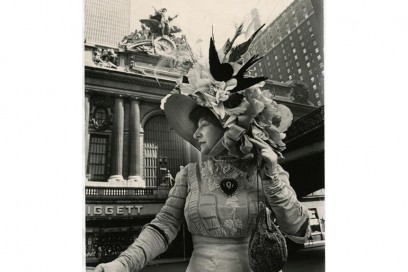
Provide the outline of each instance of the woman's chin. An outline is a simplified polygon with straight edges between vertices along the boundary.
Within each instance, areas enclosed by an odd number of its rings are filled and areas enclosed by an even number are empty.
[[[200,151],[201,155],[208,155],[210,151],[209,149],[203,146],[200,148]]]

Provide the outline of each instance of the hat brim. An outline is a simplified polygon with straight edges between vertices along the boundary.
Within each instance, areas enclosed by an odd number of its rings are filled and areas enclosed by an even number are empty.
[[[179,94],[174,94],[168,97],[164,105],[164,111],[169,123],[171,128],[175,130],[177,134],[194,146],[196,149],[200,150],[198,140],[194,139],[193,135],[196,129],[196,125],[190,120],[189,115],[192,110],[197,107],[196,102],[191,98],[185,95]]]

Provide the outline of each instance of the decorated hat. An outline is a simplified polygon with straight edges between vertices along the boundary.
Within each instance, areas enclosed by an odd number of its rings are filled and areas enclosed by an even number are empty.
[[[261,89],[267,77],[247,77],[247,72],[250,67],[262,58],[257,55],[253,56],[244,64],[241,57],[247,50],[250,44],[262,26],[247,41],[234,47],[232,43],[228,40],[220,52],[215,49],[214,37],[210,37],[209,56],[209,61],[200,60],[196,62],[186,75],[179,79],[176,86],[167,96],[162,99],[161,107],[164,111],[172,128],[183,138],[199,149],[198,141],[193,136],[196,126],[189,118],[190,112],[198,106],[206,107],[211,110],[226,130],[221,140],[222,145],[228,150],[229,155],[236,157],[250,156],[253,146],[249,139],[253,138],[268,144],[279,154],[286,147],[282,140],[285,136],[285,132],[293,120],[293,116],[289,108],[282,104],[278,104],[273,100],[270,91]],[[241,34],[242,25],[238,28],[232,41]]]

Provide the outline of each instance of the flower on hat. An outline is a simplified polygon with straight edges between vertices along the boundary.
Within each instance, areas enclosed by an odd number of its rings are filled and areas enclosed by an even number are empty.
[[[247,139],[252,137],[266,142],[276,151],[282,151],[286,148],[282,140],[287,136],[283,133],[288,129],[293,119],[293,115],[287,106],[275,103],[269,90],[260,90],[264,85],[265,77],[252,78],[244,76],[248,68],[261,58],[253,56],[246,64],[242,65],[237,62],[221,63],[215,49],[212,37],[210,41],[210,62],[197,61],[185,76],[180,79],[172,93],[177,93],[191,97],[198,105],[209,108],[217,117],[226,130],[223,142],[231,155],[239,157],[247,155],[252,150],[252,143]],[[168,96],[161,101],[163,106]]]

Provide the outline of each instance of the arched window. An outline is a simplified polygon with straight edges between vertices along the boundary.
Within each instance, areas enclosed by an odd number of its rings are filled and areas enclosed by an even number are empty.
[[[147,187],[153,187],[157,186],[161,183],[165,173],[164,168],[168,169],[173,176],[174,177],[179,170],[181,165],[183,166],[190,162],[186,161],[188,150],[188,144],[170,128],[168,121],[164,115],[158,115],[150,118],[146,123],[144,127],[144,157],[143,161],[144,177]],[[160,166],[160,158],[162,162]]]

